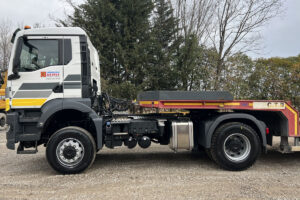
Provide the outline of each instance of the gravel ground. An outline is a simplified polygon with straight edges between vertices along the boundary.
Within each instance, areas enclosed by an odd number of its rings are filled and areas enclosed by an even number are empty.
[[[92,167],[82,174],[74,175],[59,175],[49,167],[45,158],[45,148],[40,146],[38,154],[32,155],[18,155],[13,151],[5,149],[5,134],[1,131],[0,136],[0,200],[21,199],[81,199],[162,199],[166,200],[187,199],[275,199],[286,200],[300,199],[300,167],[300,153],[290,154],[285,155],[271,150],[266,155],[262,155],[255,165],[246,171],[238,172],[231,172],[220,169],[204,155],[197,155],[186,152],[173,153],[167,146],[154,145],[145,151],[139,148],[132,150],[120,148],[114,150],[104,149],[99,152]]]

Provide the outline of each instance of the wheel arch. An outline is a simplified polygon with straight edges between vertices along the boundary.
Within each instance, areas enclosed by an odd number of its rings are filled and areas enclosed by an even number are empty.
[[[229,114],[224,114],[217,117],[214,120],[208,121],[206,127],[208,127],[205,131],[204,135],[205,133],[204,141],[201,141],[202,145],[206,148],[210,148],[211,146],[211,142],[212,136],[216,129],[220,126],[225,123],[232,122],[239,122],[244,123],[250,126],[257,132],[262,144],[263,148],[265,148],[267,143],[266,140],[266,127],[265,123],[257,119],[253,116],[249,114],[239,113],[231,113]]]
[[[42,129],[41,130],[41,136],[47,132],[47,130],[48,126],[55,117],[62,113],[65,113],[65,115],[72,114],[81,114],[91,121],[94,127],[94,131],[90,133],[92,134],[94,138],[96,143],[97,149],[101,149],[103,145],[103,141],[102,136],[103,138],[102,129],[102,121],[103,123],[102,117],[98,116],[96,112],[90,107],[89,102],[88,100],[66,99],[56,99],[50,101],[43,105],[41,109],[41,116],[37,124],[38,128]]]

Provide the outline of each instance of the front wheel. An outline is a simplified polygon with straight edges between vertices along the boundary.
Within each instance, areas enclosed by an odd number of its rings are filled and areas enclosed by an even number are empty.
[[[56,132],[51,136],[47,145],[46,152],[46,157],[48,162],[54,170],[60,173],[65,174],[70,174],[79,173],[91,166],[95,158],[96,154],[96,147],[95,142],[92,136],[89,132],[82,128],[73,126],[69,126],[61,129]]]
[[[247,125],[239,122],[231,122],[223,125],[218,128],[213,135],[211,143],[211,155],[214,161],[223,168],[229,170],[237,171],[246,169],[253,165],[259,156],[261,152],[261,146],[260,139],[254,129]]]

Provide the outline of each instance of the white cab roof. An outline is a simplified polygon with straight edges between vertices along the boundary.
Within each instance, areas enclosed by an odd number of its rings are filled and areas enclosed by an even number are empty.
[[[55,27],[51,28],[34,28],[23,30],[22,30],[17,34],[24,35],[87,35],[85,31],[82,29],[78,27]]]

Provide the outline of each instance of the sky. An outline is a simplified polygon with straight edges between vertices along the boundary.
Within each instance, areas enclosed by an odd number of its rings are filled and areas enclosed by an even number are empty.
[[[268,25],[264,26],[261,30],[262,42],[262,49],[259,54],[250,53],[249,55],[254,58],[263,57],[267,58],[272,57],[283,57],[296,56],[300,54],[300,0],[284,0],[284,7],[285,11],[282,15],[271,20]],[[54,26],[55,22],[51,18],[65,19],[66,13],[70,13],[72,10],[65,2],[65,0],[0,0],[0,20],[9,20],[12,22],[12,26],[25,25],[32,25],[36,23],[44,24],[46,26]],[[72,0],[79,3],[85,0]]]
[[[263,52],[259,55],[252,55],[255,57],[283,57],[296,56],[300,54],[300,0],[285,0],[284,5],[285,10],[282,16],[272,19],[269,24],[265,26],[262,30],[261,34],[263,38]]]

